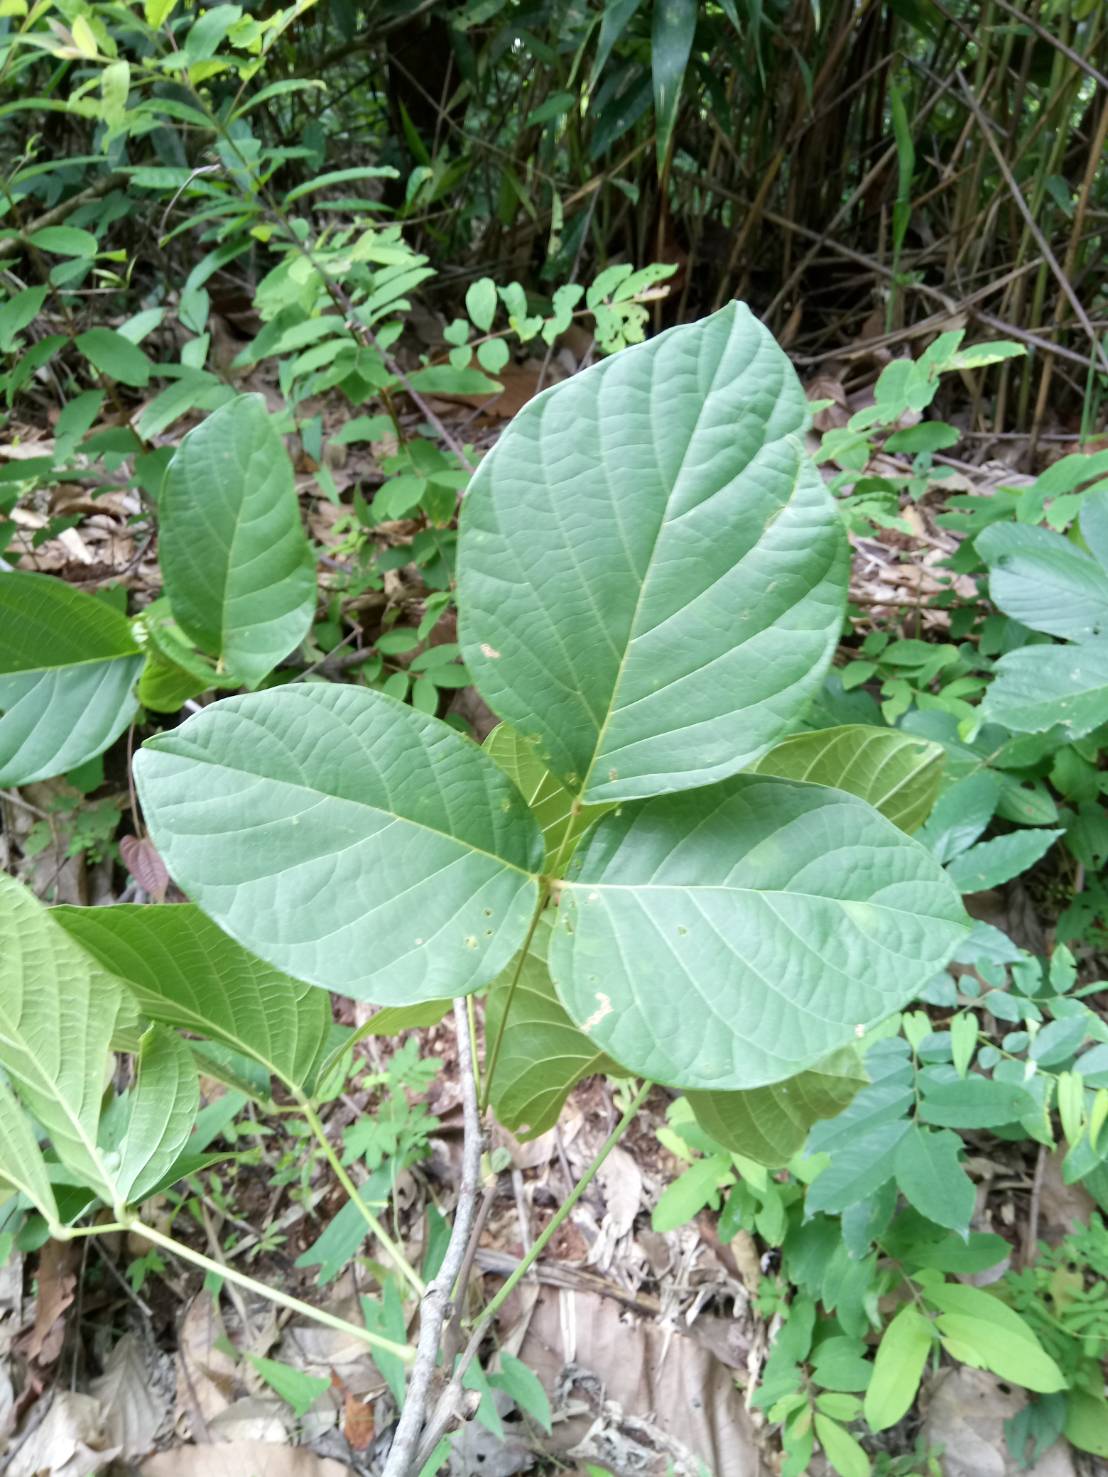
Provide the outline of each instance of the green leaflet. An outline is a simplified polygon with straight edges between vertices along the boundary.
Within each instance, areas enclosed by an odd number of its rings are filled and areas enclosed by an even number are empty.
[[[926,820],[936,800],[941,779],[944,754],[941,746],[896,730],[860,725],[845,725],[837,728],[801,733],[785,739],[750,767],[749,771],[844,789],[869,803],[905,831],[912,832]]]
[[[1024,872],[1043,856],[1064,832],[1059,829],[1024,829],[1000,836],[973,846],[953,859],[947,866],[948,874],[963,893],[970,894],[998,886]]]
[[[0,1077],[0,1185],[8,1185],[25,1195],[51,1225],[58,1221],[58,1211],[47,1167],[26,1115],[5,1082]]]
[[[375,691],[344,686],[294,685],[213,704],[176,729],[147,742],[135,761],[136,782],[155,843],[175,880],[227,932],[261,958],[295,977],[379,1003],[401,1005],[467,993],[493,980],[523,941],[537,898],[542,839],[516,787],[477,747],[444,724]]]
[[[1108,633],[1108,571],[1094,555],[1086,552],[1063,535],[1045,528],[1013,523],[994,523],[977,537],[975,547],[990,567],[989,588],[993,600],[1005,613],[1033,629],[1072,641],[1085,641]],[[1081,519],[1082,531],[1097,531],[1099,511],[1108,506],[1105,493],[1092,493],[1084,500]]]
[[[0,1064],[19,1098],[47,1132],[63,1165],[107,1204],[116,1208],[161,1180],[174,1163],[195,1120],[198,1091],[195,1070],[185,1048],[169,1033],[153,1027],[141,1044],[139,1081],[132,1095],[120,1144],[106,1147],[100,1137],[101,1101],[114,1033],[130,1021],[131,1006],[121,984],[94,962],[22,885],[0,873]]]
[[[589,804],[702,786],[749,766],[786,732],[818,690],[840,631],[847,567],[845,542],[834,505],[799,441],[806,414],[802,390],[785,355],[745,307],[734,303],[701,323],[675,328],[596,365],[536,398],[517,416],[475,475],[463,505],[458,563],[460,637],[465,661],[486,701],[533,746],[537,758]]]
[[[543,834],[545,848],[544,871],[556,869],[558,876],[563,871],[581,835],[591,822],[610,809],[611,805],[585,806],[573,813],[574,797],[536,756],[534,745],[529,745],[509,724],[501,723],[490,733],[483,746],[486,752],[511,779],[523,795]]]
[[[1029,646],[1007,653],[997,663],[995,677],[984,695],[982,710],[987,719],[1016,732],[1044,732],[1060,724],[1067,740],[1080,738],[1102,724],[1108,711],[1108,636],[1062,648],[1056,645]]]
[[[659,174],[664,170],[680,101],[683,80],[694,37],[698,8],[697,0],[654,0],[650,54],[654,95],[656,148]]]
[[[143,660],[127,619],[112,607],[49,576],[18,572],[0,573],[0,786],[23,784],[65,773],[105,750],[127,726],[138,707],[132,688]]]
[[[975,1187],[961,1166],[962,1140],[954,1133],[944,1129],[938,1131],[913,1124],[909,1132],[898,1144],[895,1159],[895,1174],[898,1187],[912,1206],[931,1221],[946,1228],[966,1234],[976,1201]]]
[[[571,1089],[586,1076],[619,1070],[570,1020],[558,999],[545,962],[552,926],[545,917],[537,926],[515,984],[518,955],[492,985],[486,1003],[486,1042],[494,1043],[504,1028],[489,1097],[499,1120],[521,1139],[533,1138],[554,1125]]]
[[[626,805],[599,820],[581,843],[562,893],[549,963],[565,1009],[596,1045],[632,1071],[672,1086],[719,1091],[743,1090],[785,1080],[849,1043],[913,996],[945,964],[968,926],[958,893],[929,853],[864,803],[845,793],[768,777],[741,775],[715,786]]]
[[[785,1165],[803,1146],[809,1130],[815,1122],[838,1115],[867,1080],[855,1052],[846,1048],[810,1070],[782,1082],[743,1092],[689,1092],[687,1096],[700,1125],[712,1138],[727,1148],[772,1169]]]
[[[1023,1318],[986,1291],[975,1287],[919,1277],[924,1299],[940,1311],[936,1324],[944,1346],[951,1356],[975,1367],[988,1369],[1002,1378],[1032,1390],[1047,1394],[1065,1388],[1067,1382],[1058,1367],[1042,1348],[1032,1330]]]
[[[302,526],[290,460],[260,395],[241,395],[225,404],[187,435],[169,465],[159,507],[159,558],[173,615],[183,631],[245,685],[254,686],[302,641],[309,629],[316,605],[315,562]]]
[[[894,1425],[907,1413],[914,1401],[933,1341],[932,1324],[910,1303],[897,1313],[882,1336],[874,1363],[874,1371],[864,1399],[864,1415],[871,1429],[876,1432]]]
[[[159,906],[57,907],[50,914],[84,949],[133,991],[144,1016],[205,1036],[255,1060],[294,1092],[310,1093],[328,1049],[332,1010],[326,994],[312,985],[296,980],[258,959],[225,934],[193,904]]]

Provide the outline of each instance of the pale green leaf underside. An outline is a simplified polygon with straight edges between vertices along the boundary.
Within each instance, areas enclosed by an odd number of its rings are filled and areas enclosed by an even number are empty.
[[[909,1000],[946,962],[968,926],[957,891],[930,853],[865,804],[841,791],[745,774],[709,788],[626,805],[601,819],[582,841],[562,894],[549,963],[562,1003],[594,1043],[628,1068],[656,1081],[687,1089],[744,1090],[784,1080],[820,1061]]]
[[[138,1203],[163,1181],[183,1152],[194,1127],[199,1106],[199,1082],[196,1066],[186,1044],[173,1032],[155,1024],[145,1032],[139,1049],[137,1083],[131,1095],[129,1121],[120,1149],[120,1162],[116,1172],[117,1198],[130,1203]]]
[[[211,705],[179,727],[148,742],[135,760],[136,782],[153,838],[172,876],[219,926],[260,957],[296,978],[389,1006],[462,994],[489,983],[521,945],[536,901],[543,842],[515,785],[474,745],[443,723],[375,691],[345,686],[292,685]]]
[[[25,1195],[50,1224],[58,1222],[58,1212],[46,1165],[26,1114],[4,1081],[0,1077],[0,1185],[6,1184]]]
[[[314,986],[292,978],[254,956],[225,934],[193,904],[161,906],[58,907],[50,914],[99,962],[128,985],[146,1016],[215,1040],[253,1059],[292,1089],[311,1092],[318,1068],[326,1055],[332,1015],[327,994]]]
[[[534,1137],[555,1125],[570,1091],[583,1077],[619,1069],[571,1021],[558,999],[545,962],[552,926],[545,917],[537,926],[513,992],[510,987],[517,970],[514,959],[491,988],[486,1003],[486,1042],[497,1040],[506,1007],[508,1015],[491,1085],[490,1098],[498,1120],[523,1140]]]
[[[26,784],[67,772],[105,750],[127,726],[138,708],[133,689],[142,661],[127,619],[112,607],[49,576],[18,572],[0,574],[0,786]]]
[[[744,1092],[691,1092],[686,1095],[700,1125],[722,1146],[773,1169],[783,1166],[802,1148],[813,1123],[834,1116],[846,1107],[866,1079],[854,1050],[842,1049],[815,1068],[784,1081]]]
[[[802,449],[805,397],[784,353],[744,306],[733,304],[700,323],[675,328],[613,357],[537,397],[516,417],[478,471],[463,504],[458,569],[462,653],[483,697],[535,747],[536,757],[587,802],[611,801],[705,785],[751,764],[797,720],[821,682],[840,632],[847,574],[846,546],[832,499]]]
[[[101,1099],[113,1033],[124,1006],[122,986],[98,967],[50,917],[49,912],[18,882],[0,873],[0,1064],[18,1095],[48,1133],[62,1162],[109,1203],[113,1201],[114,1181],[97,1140]]]
[[[936,800],[941,779],[944,752],[940,745],[894,730],[860,725],[845,726],[797,734],[777,745],[751,767],[751,772],[839,788],[863,799],[905,831],[912,832],[926,820]]]
[[[315,610],[316,590],[314,559],[302,525],[291,463],[261,396],[242,395],[224,404],[185,438],[170,464],[159,508],[159,556],[167,594],[177,623],[198,645],[223,662],[227,670],[249,686],[257,683],[299,644],[307,634]]]
[[[977,536],[976,547],[989,566],[989,591],[996,604],[1007,614],[1033,629],[1070,640],[1083,641],[1108,633],[1108,572],[1096,559],[1061,534],[1044,528],[1011,523],[996,523]],[[1097,528],[1095,498],[1085,505],[1091,517],[1091,529]]]
[[[1059,724],[1068,740],[1082,737],[1105,722],[1108,711],[1108,636],[1080,644],[1028,646],[1004,655],[997,664],[994,679],[985,693],[982,709],[985,718],[1017,732],[1044,732]]]
[[[525,799],[543,835],[545,851],[544,871],[561,870],[569,860],[576,842],[589,824],[612,806],[608,805],[582,806],[573,814],[574,797],[543,764],[536,754],[534,745],[530,745],[509,724],[501,723],[490,733],[483,746],[485,751],[512,780]]]

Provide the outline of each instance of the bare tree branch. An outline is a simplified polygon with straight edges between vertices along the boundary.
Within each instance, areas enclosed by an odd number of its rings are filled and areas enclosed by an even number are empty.
[[[442,1266],[423,1297],[416,1357],[402,1412],[383,1472],[383,1477],[405,1477],[418,1468],[416,1459],[434,1378],[442,1328],[451,1307],[451,1293],[464,1261],[475,1219],[483,1142],[474,1071],[471,1036],[464,999],[453,1002],[464,1121],[464,1136],[462,1178],[452,1230]]]

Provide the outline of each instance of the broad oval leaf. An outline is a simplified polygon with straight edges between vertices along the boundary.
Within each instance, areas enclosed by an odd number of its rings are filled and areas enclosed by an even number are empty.
[[[941,746],[896,730],[860,725],[845,725],[834,728],[800,733],[784,740],[751,766],[751,772],[834,787],[859,796],[905,831],[912,832],[927,819],[938,795],[944,756]]]
[[[0,873],[0,1066],[17,1094],[46,1131],[64,1167],[106,1203],[117,1209],[166,1178],[192,1129],[198,1100],[197,1074],[185,1048],[170,1034],[154,1027],[141,1043],[139,1081],[131,1098],[121,1144],[108,1146],[101,1139],[101,1104],[114,1038],[135,1014],[121,984],[84,951],[22,884]],[[49,1216],[49,1203],[41,1206],[33,1161],[27,1161],[21,1186]],[[0,1127],[0,1140],[10,1142],[14,1128],[5,1120]],[[10,1120],[10,1104],[0,1105],[0,1119]]]
[[[135,760],[136,783],[153,838],[172,876],[220,927],[261,958],[297,978],[376,1003],[398,1005],[466,993],[490,982],[521,945],[537,900],[542,840],[519,791],[480,749],[446,725],[376,691],[346,686],[294,685],[214,703],[176,729],[148,741]]]
[[[994,679],[986,691],[981,709],[986,718],[1016,732],[1042,733],[1060,724],[1066,740],[1081,738],[1102,724],[1108,711],[1108,636],[1079,644],[1027,646],[1006,654],[997,663]]]
[[[292,1091],[310,1093],[326,1054],[332,1018],[327,993],[268,965],[225,934],[194,904],[160,906],[56,907],[50,914],[84,949],[132,990],[144,1015],[156,1021],[193,1031],[254,1059]]]
[[[546,962],[552,924],[545,918],[539,922],[522,963],[517,956],[492,985],[486,1001],[485,1037],[491,1053],[493,1043],[500,1042],[488,1094],[498,1120],[524,1141],[538,1135],[555,1125],[571,1089],[586,1076],[621,1070],[582,1033],[561,1007]]]
[[[513,421],[475,475],[463,505],[458,570],[461,643],[466,664],[489,705],[534,745],[537,758],[589,804],[707,785],[750,765],[789,729],[818,690],[841,629],[847,571],[846,545],[834,503],[801,446],[806,410],[800,385],[784,353],[744,306],[735,303],[700,323],[675,328],[605,361],[533,399]]]
[[[840,1114],[867,1080],[856,1053],[845,1048],[810,1070],[778,1083],[742,1092],[688,1092],[688,1100],[701,1127],[722,1146],[770,1168],[783,1167],[803,1146],[813,1124]]]
[[[560,875],[585,829],[612,805],[581,806],[570,792],[543,764],[530,744],[510,725],[502,722],[490,733],[483,746],[485,751],[512,780],[522,794],[543,834],[545,852],[544,871]]]
[[[18,571],[0,574],[0,786],[20,785],[65,773],[102,752],[123,732],[139,706],[133,690],[143,660],[127,619],[114,608],[50,576]]]
[[[1040,527],[1014,523],[995,523],[978,535],[975,547],[989,566],[989,591],[996,604],[1007,614],[1033,629],[1070,640],[1083,641],[1108,633],[1108,572],[1096,558],[1059,533]],[[1094,537],[1099,527],[1098,512],[1104,501],[1094,496],[1087,501],[1081,526],[1088,522]]]
[[[906,1304],[894,1317],[882,1337],[875,1358],[873,1375],[865,1394],[864,1411],[866,1420],[873,1431],[880,1431],[898,1423],[914,1403],[927,1360],[934,1343],[932,1324],[911,1304]]]
[[[261,396],[244,394],[224,404],[186,436],[169,465],[159,508],[159,559],[173,615],[183,631],[245,685],[255,685],[303,640],[314,616],[316,591],[314,559],[302,525],[290,459]]]
[[[743,775],[713,787],[626,805],[601,819],[582,842],[560,897],[559,919],[550,953],[551,972],[566,1010],[598,1046],[630,1069],[669,1086],[723,1091],[744,1090],[783,1080],[817,1063],[906,1002],[943,967],[968,927],[959,894],[927,851],[864,803],[843,792],[766,777]]]

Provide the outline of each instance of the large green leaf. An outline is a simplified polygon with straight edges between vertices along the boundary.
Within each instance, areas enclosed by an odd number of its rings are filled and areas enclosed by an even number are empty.
[[[1031,628],[1070,640],[1082,641],[1108,633],[1108,572],[1093,554],[1087,553],[1061,534],[1042,527],[997,522],[978,536],[975,546],[989,566],[989,591],[996,604],[1006,613]],[[1093,534],[1094,546],[1108,499],[1103,494],[1093,494],[1085,500],[1081,522]]]
[[[292,1090],[311,1093],[319,1066],[327,1054],[332,1012],[327,994],[314,986],[294,979],[254,956],[225,934],[193,904],[162,906],[58,907],[51,914],[91,955],[133,990],[143,1013],[152,1019],[193,1031],[254,1059]]]
[[[549,967],[570,1015],[595,1043],[627,1067],[653,1080],[691,1089],[744,1090],[783,1080],[814,1065],[910,999],[942,968],[969,925],[956,889],[928,852],[864,803],[844,792],[767,777],[742,775],[713,787],[627,805],[601,819],[582,841],[562,892]]]
[[[136,1086],[131,1096],[128,1124],[118,1152],[120,1159],[115,1173],[116,1199],[136,1204],[155,1189],[172,1169],[184,1151],[194,1127],[199,1107],[199,1084],[196,1066],[184,1042],[173,1032],[155,1024],[143,1036],[138,1054]]]
[[[26,1115],[4,1080],[0,1077],[0,1185],[6,1185],[25,1195],[52,1226],[58,1222],[58,1211],[46,1164]]]
[[[290,460],[261,395],[242,395],[224,404],[185,438],[169,466],[159,508],[159,555],[166,591],[176,620],[186,634],[246,685],[255,685],[303,640],[313,619],[316,592],[314,559],[302,526]]]
[[[985,693],[981,711],[986,718],[1016,732],[1044,732],[1060,724],[1066,739],[1078,739],[1103,724],[1108,713],[1108,636],[1079,644],[1027,646],[1003,655],[997,664],[994,679]]]
[[[859,725],[844,726],[796,734],[777,745],[751,767],[751,772],[834,787],[847,791],[868,802],[905,831],[912,832],[926,820],[936,800],[941,779],[944,754],[940,745],[895,730]]]
[[[24,784],[65,773],[105,750],[127,726],[138,707],[132,688],[143,661],[129,623],[116,609],[50,576],[16,571],[0,574],[0,785]]]
[[[297,978],[390,1006],[465,993],[490,982],[520,947],[537,901],[542,839],[518,790],[487,756],[452,728],[378,692],[344,685],[292,685],[212,704],[177,728],[148,741],[135,760],[136,782],[153,838],[173,878],[221,927],[258,956]]]
[[[802,448],[805,397],[784,353],[744,306],[734,303],[701,323],[675,328],[606,360],[532,400],[509,426],[474,478],[463,505],[458,568],[461,640],[466,663],[486,701],[533,745],[537,759],[589,804],[703,786],[748,766],[787,732],[819,689],[841,628],[847,572],[846,545],[833,502]]]
[[[551,926],[546,918],[539,921],[517,978],[518,955],[491,987],[486,1004],[486,1042],[501,1041],[491,1085],[490,1098],[498,1120],[524,1140],[535,1136],[554,1126],[571,1089],[586,1076],[620,1070],[570,1020],[556,994],[546,963]]]
[[[131,1096],[119,1145],[104,1144],[101,1137],[101,1105],[116,1033],[130,1023],[134,1009],[121,984],[82,949],[21,884],[0,873],[0,1065],[25,1106],[43,1126],[64,1166],[107,1204],[117,1208],[163,1179],[180,1153],[194,1120],[198,1093],[195,1069],[183,1046],[167,1032],[148,1033],[141,1046],[138,1084]]]
[[[510,724],[500,723],[489,735],[484,744],[485,751],[511,779],[524,797],[543,835],[545,851],[544,870],[561,872],[567,863],[580,836],[592,821],[609,809],[611,805],[581,806],[570,792],[537,758],[533,744],[528,744]]]
[[[687,1096],[699,1123],[711,1137],[728,1149],[775,1169],[786,1164],[803,1146],[812,1124],[839,1114],[867,1081],[855,1051],[843,1049],[812,1069],[781,1082],[743,1092],[690,1092]]]

